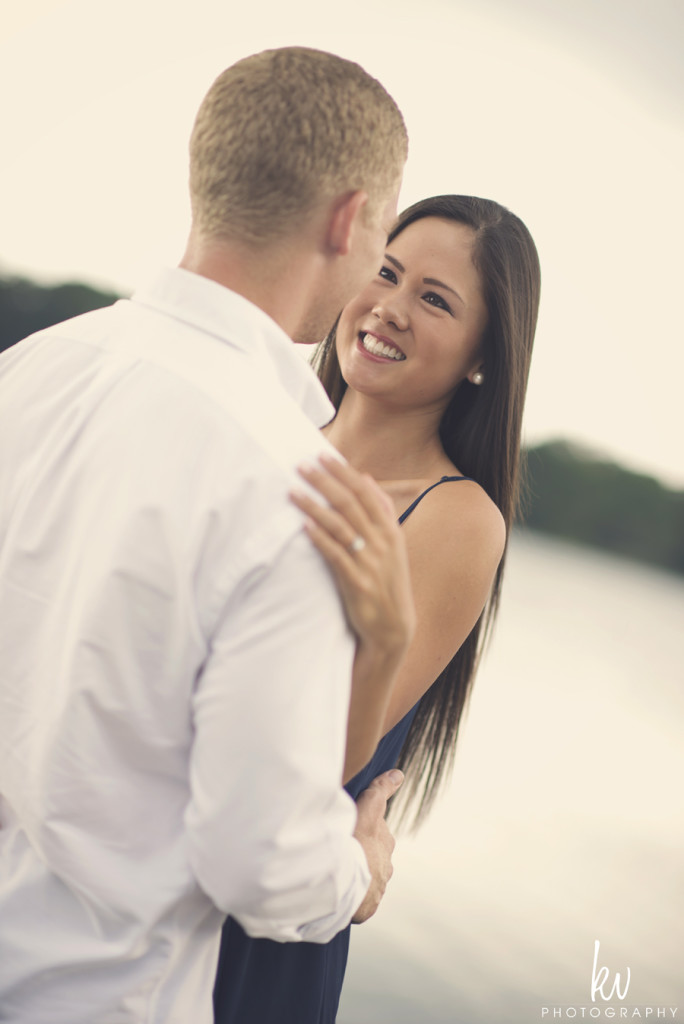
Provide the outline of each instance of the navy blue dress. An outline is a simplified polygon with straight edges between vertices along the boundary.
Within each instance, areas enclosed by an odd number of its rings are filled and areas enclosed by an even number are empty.
[[[334,1024],[337,1012],[346,967],[351,926],[342,930],[328,943],[281,943],[268,939],[249,937],[236,920],[229,916],[223,929],[214,994],[215,1024]],[[380,774],[395,766],[417,708],[417,703],[381,740],[372,759],[344,788],[355,799]],[[467,479],[459,476],[444,476],[420,495],[399,518],[401,524],[430,490],[443,482]]]

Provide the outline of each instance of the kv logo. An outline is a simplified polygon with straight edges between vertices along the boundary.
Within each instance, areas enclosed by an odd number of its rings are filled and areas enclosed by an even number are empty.
[[[630,968],[627,966],[627,974],[624,991],[620,992],[620,973],[616,972],[614,983],[608,995],[604,991],[604,986],[608,980],[609,974],[608,968],[604,966],[597,970],[598,966],[598,957],[600,946],[600,941],[596,939],[595,944],[594,960],[592,976],[591,995],[592,1002],[596,1002],[596,992],[600,993],[601,998],[605,1001],[609,1001],[616,992],[619,1000],[625,1000],[630,982]]]

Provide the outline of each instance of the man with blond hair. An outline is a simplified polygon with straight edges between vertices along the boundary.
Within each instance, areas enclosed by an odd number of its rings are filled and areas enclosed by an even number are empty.
[[[127,300],[36,334],[0,358],[0,1020],[21,1024],[163,1024],[212,1021],[211,999],[221,923],[230,912],[252,936],[326,942],[357,913],[372,913],[388,876],[392,842],[382,816],[397,781],[383,776],[358,813],[340,786],[354,646],[330,574],[301,530],[301,516],[287,500],[297,465],[327,450],[318,428],[332,416],[326,396],[291,342],[319,340],[344,304],[377,270],[395,211],[407,140],[401,115],[383,87],[357,65],[320,51],[289,47],[246,57],[218,77],[200,108],[190,142],[192,227],[183,261]]]

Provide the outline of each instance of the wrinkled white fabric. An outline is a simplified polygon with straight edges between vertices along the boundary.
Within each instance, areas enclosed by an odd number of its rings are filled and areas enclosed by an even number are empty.
[[[318,382],[289,339],[261,310],[216,283],[182,270],[169,270],[131,299],[36,334],[0,356],[0,1020],[20,1024],[210,1023],[211,993],[223,915],[232,913],[250,934],[280,940],[326,941],[349,921],[370,881],[363,850],[353,837],[355,805],[340,787],[353,646],[331,577],[301,530],[301,517],[286,499],[298,465],[327,447],[317,429],[332,410]]]

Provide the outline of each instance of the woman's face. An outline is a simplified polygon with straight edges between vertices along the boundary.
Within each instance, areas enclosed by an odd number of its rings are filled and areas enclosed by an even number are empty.
[[[444,409],[460,382],[482,366],[481,341],[488,319],[479,274],[471,259],[474,231],[462,223],[428,216],[409,225],[388,245],[380,273],[343,311],[337,328],[337,351],[343,377],[354,391],[387,399],[391,404],[410,409]]]

